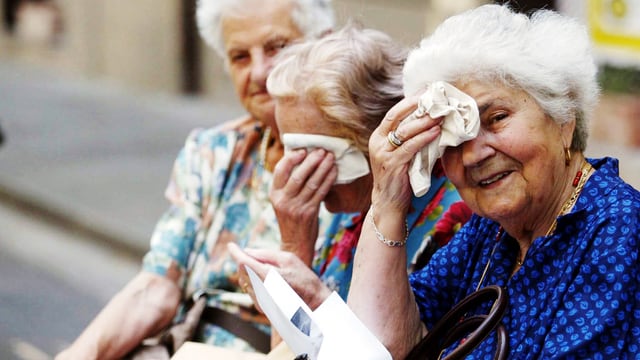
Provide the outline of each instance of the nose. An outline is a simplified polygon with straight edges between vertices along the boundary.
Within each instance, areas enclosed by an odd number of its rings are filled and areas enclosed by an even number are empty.
[[[262,51],[256,51],[252,57],[251,80],[256,83],[261,84],[265,84],[267,78],[270,71],[273,66],[273,59]]]
[[[472,167],[478,165],[484,160],[495,154],[495,149],[491,146],[490,141],[491,135],[481,128],[476,138],[467,141],[462,144],[462,162],[465,167]]]

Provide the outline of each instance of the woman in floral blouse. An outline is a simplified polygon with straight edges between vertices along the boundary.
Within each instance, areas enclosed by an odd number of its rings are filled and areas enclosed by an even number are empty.
[[[204,291],[208,293],[208,304],[194,340],[200,342],[247,351],[270,351],[269,329],[264,318],[255,314],[249,297],[241,291],[237,279],[236,265],[228,255],[226,244],[231,242],[243,246],[279,249],[280,238],[275,216],[268,197],[273,167],[282,154],[274,116],[274,103],[266,89],[266,79],[280,50],[298,39],[318,36],[333,27],[333,12],[327,0],[275,0],[265,2],[261,0],[199,0],[196,14],[201,35],[222,57],[239,101],[247,112],[242,118],[205,130],[196,130],[191,133],[176,160],[172,176],[166,195],[171,204],[158,223],[151,239],[151,248],[144,258],[142,271],[117,294],[70,347],[59,355],[56,359],[120,359],[147,338],[167,327],[173,320],[179,321],[194,295]]]

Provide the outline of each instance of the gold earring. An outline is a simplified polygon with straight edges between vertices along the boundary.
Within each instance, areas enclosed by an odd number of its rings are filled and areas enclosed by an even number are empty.
[[[571,161],[571,152],[569,148],[567,147],[566,146],[564,150],[565,152],[565,165],[568,167]]]

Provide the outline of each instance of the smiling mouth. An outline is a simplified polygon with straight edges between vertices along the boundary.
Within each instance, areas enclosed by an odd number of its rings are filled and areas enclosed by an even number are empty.
[[[490,178],[483,180],[479,182],[479,185],[484,187],[487,186],[488,186],[504,178],[510,174],[511,173],[507,171],[507,172],[500,173]]]

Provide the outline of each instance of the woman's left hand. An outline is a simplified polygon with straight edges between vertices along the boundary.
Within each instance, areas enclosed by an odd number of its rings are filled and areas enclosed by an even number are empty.
[[[244,291],[251,296],[255,304],[259,309],[258,304],[244,265],[249,266],[263,281],[270,269],[274,268],[313,311],[318,306],[331,294],[331,290],[325,285],[315,273],[294,254],[289,252],[284,251],[261,249],[241,249],[235,243],[230,243],[228,246],[231,256],[238,262],[239,281]]]

